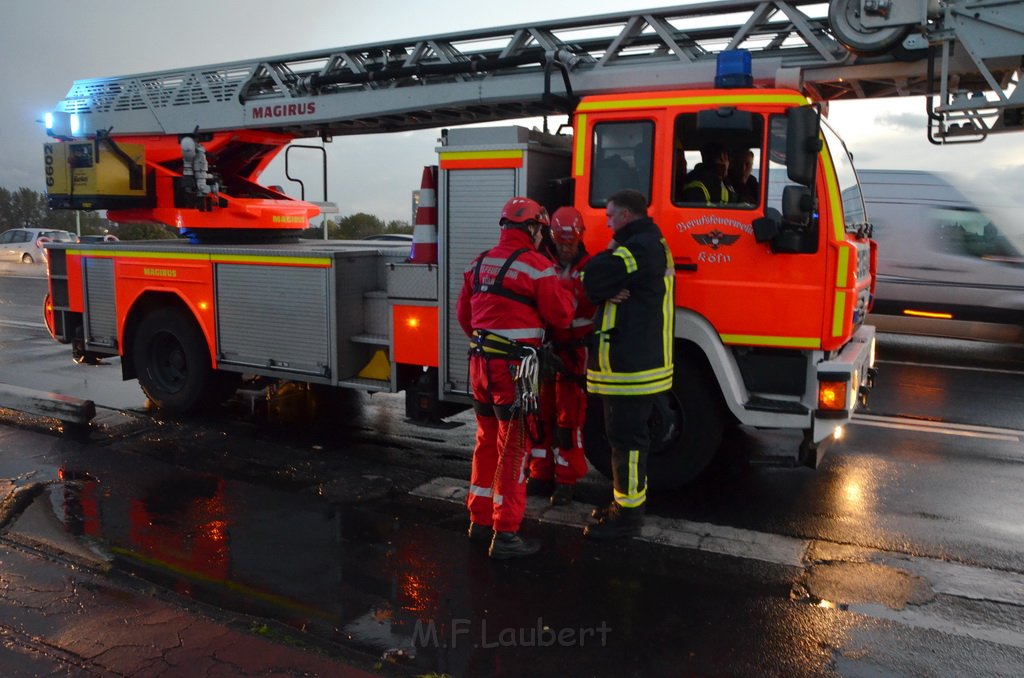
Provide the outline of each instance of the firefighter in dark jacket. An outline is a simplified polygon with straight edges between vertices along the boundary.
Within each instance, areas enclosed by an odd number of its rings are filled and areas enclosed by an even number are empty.
[[[500,559],[532,555],[540,549],[536,541],[523,539],[517,534],[525,512],[528,453],[531,443],[527,418],[533,416],[537,397],[536,388],[537,350],[542,344],[545,326],[564,328],[570,326],[576,306],[571,291],[560,280],[550,260],[535,249],[549,220],[546,211],[534,200],[515,196],[505,204],[500,221],[501,233],[498,245],[477,257],[465,272],[456,315],[464,332],[471,338],[469,374],[477,425],[467,505],[470,515],[469,537],[473,540],[490,540],[489,556]]]
[[[583,284],[588,297],[599,306],[595,321],[594,340],[588,358],[587,385],[589,393],[601,397],[606,434],[610,445],[613,477],[613,500],[607,509],[598,509],[593,514],[599,521],[585,528],[584,535],[594,539],[610,539],[638,534],[642,528],[647,486],[646,463],[650,440],[648,422],[657,394],[671,389],[673,378],[673,350],[675,307],[674,290],[675,272],[671,253],[658,227],[647,215],[646,198],[638,191],[626,189],[609,196],[606,213],[613,235],[607,249],[594,255],[584,270]]]

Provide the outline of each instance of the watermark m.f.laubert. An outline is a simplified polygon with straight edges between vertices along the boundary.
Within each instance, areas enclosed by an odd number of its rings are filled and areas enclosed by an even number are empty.
[[[438,632],[438,622],[434,620],[416,620],[412,640],[415,647],[440,647],[452,649],[469,645],[475,648],[530,647],[565,647],[606,646],[611,629],[605,621],[594,627],[571,627],[553,628],[545,624],[542,618],[538,618],[534,626],[489,628],[486,619],[479,620],[478,628],[474,628],[473,620],[454,618],[449,623],[450,633]]]

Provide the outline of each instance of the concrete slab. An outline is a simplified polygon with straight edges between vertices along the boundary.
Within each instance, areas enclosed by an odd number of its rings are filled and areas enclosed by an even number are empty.
[[[62,421],[77,424],[88,424],[96,414],[96,408],[93,401],[57,393],[40,391],[10,384],[0,384],[0,407],[36,415],[55,418]]]

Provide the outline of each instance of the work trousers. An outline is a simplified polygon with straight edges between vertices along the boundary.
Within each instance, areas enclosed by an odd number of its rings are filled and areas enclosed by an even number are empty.
[[[524,515],[526,504],[526,475],[529,444],[529,435],[522,413],[511,417],[511,407],[515,399],[514,373],[518,366],[518,361],[472,355],[470,359],[470,381],[476,415],[477,429],[467,505],[472,523],[491,526],[499,532],[517,532]]]
[[[616,503],[625,508],[639,508],[645,504],[647,487],[647,457],[650,445],[649,422],[656,396],[652,395],[624,396],[605,396],[601,396],[606,432],[611,448],[611,462],[613,477],[613,498]]]
[[[571,368],[580,367],[580,374],[559,372],[542,382],[540,394],[540,415],[541,441],[532,449],[530,461],[530,477],[541,480],[553,480],[560,484],[574,484],[585,475],[588,469],[583,446],[582,431],[586,413],[587,395],[583,383],[586,352],[582,347],[558,354],[564,365]]]

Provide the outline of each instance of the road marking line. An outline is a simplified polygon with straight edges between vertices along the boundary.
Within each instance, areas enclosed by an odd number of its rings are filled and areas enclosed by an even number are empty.
[[[854,414],[851,423],[862,425],[901,430],[919,431],[964,437],[969,437],[1012,442],[1021,442],[1024,438],[1024,432],[1011,429],[931,421],[900,417],[891,417],[880,415]]]
[[[684,520],[647,516],[642,534],[637,539],[667,546],[688,548],[700,551],[797,567],[804,567],[804,556],[810,544],[808,540]],[[565,507],[551,507],[545,497],[528,497],[526,516],[539,522],[581,528],[590,522],[589,516],[593,506],[577,502]],[[437,478],[411,491],[414,496],[436,499],[464,505],[469,482],[448,478]]]
[[[678,547],[801,568],[830,559],[827,554],[820,557],[811,554],[823,554],[821,546],[834,543],[818,539],[803,539],[731,527],[648,515],[642,535],[638,539],[671,547]],[[859,562],[871,562],[895,569],[909,571],[927,579],[935,592],[960,598],[1001,603],[1024,608],[1024,573],[991,569],[931,558],[858,547],[852,560]],[[551,507],[544,497],[528,497],[526,516],[539,522],[580,528],[593,521],[589,517],[593,506],[577,502],[565,507]],[[469,482],[440,476],[410,491],[411,495],[464,506]]]
[[[47,330],[45,324],[37,322],[21,321],[10,320],[4,319],[0,319],[0,325],[4,325],[28,329],[40,329]]]
[[[910,627],[935,631],[956,637],[965,637],[1009,647],[1024,648],[1024,634],[1011,630],[994,626],[984,626],[972,621],[961,619],[950,619],[928,613],[918,609],[905,608],[900,610],[894,610],[877,603],[858,603],[849,605],[847,609],[851,612],[878,619],[895,622]]]
[[[986,372],[1024,376],[1024,371],[994,368],[963,366],[937,364],[919,363],[907,361],[897,361],[879,360],[875,362],[880,364],[899,365],[940,369],[969,371]]]

